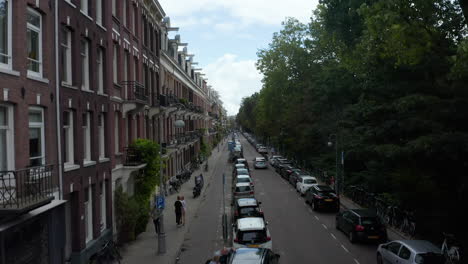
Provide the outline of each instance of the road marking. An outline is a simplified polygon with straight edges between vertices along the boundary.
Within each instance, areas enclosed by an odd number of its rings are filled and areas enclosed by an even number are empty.
[[[294,191],[291,187],[290,190],[290,191]]]
[[[316,216],[314,217],[318,220],[320,220],[318,216]]]
[[[334,234],[330,233],[332,237],[336,240],[337,240],[336,236]]]
[[[349,253],[348,249],[343,245],[341,245],[342,248],[348,253]]]
[[[326,225],[324,224],[321,225],[326,229],[328,229]]]
[[[298,197],[297,196],[298,200],[302,200],[300,199],[302,198]]]
[[[310,213],[314,213],[313,212],[310,208],[308,209]]]
[[[360,264],[360,262],[356,259],[353,260],[357,263],[355,264]]]

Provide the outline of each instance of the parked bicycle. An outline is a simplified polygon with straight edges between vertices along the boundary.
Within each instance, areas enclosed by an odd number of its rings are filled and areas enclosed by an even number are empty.
[[[460,263],[461,257],[460,251],[460,247],[458,242],[453,234],[449,234],[444,232],[443,234],[444,236],[444,240],[441,249],[443,255],[444,255],[447,264],[456,264]]]
[[[103,245],[103,247],[95,254],[90,258],[90,264],[108,264],[121,263],[122,257],[118,249],[112,239],[111,239]]]
[[[403,214],[403,219],[399,229],[400,229],[400,231],[409,235],[412,237],[414,237],[416,233],[416,225],[414,215],[412,212],[404,211]]]

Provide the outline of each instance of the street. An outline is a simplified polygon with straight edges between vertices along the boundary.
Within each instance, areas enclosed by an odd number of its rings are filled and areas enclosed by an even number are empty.
[[[251,163],[250,166],[255,183],[255,191],[257,199],[261,202],[272,237],[274,251],[281,255],[280,263],[331,263],[335,264],[346,263],[375,263],[375,255],[376,245],[368,244],[351,244],[346,236],[341,232],[335,229],[335,214],[326,212],[313,212],[300,195],[270,167],[265,170],[254,170]],[[220,249],[223,245],[221,217],[223,212],[222,204],[222,173],[226,173],[226,211],[230,213],[231,164],[227,162],[228,153],[225,145],[217,164],[209,164],[214,167],[214,175],[209,185],[199,209],[189,226],[189,230],[185,237],[178,264],[204,263],[215,251]],[[242,136],[241,141],[244,151],[244,157],[250,162],[255,156],[260,156],[255,150]],[[216,147],[213,151],[217,151]]]

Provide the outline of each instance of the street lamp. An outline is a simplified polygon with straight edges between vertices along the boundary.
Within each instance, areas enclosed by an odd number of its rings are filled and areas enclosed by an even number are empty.
[[[334,185],[336,193],[339,194],[338,181],[338,138],[336,134],[330,134],[328,140],[328,146],[331,147],[334,145],[335,145],[335,180]],[[333,137],[335,141],[333,144],[332,139]]]

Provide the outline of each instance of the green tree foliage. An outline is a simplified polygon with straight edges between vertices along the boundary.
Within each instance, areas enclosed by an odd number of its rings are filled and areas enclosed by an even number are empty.
[[[419,232],[429,236],[439,236],[443,227],[466,239],[467,230],[462,215],[468,200],[468,179],[464,176],[468,168],[468,94],[466,86],[468,79],[468,52],[467,25],[459,3],[449,0],[353,0],[347,1],[321,0],[309,24],[305,25],[292,18],[285,20],[282,31],[275,33],[269,47],[259,51],[257,67],[264,76],[262,91],[244,99],[236,119],[242,127],[282,149],[297,160],[301,160],[334,174],[335,152],[325,144],[331,134],[337,134],[340,149],[346,151],[346,185],[359,184],[376,193],[383,193],[399,202],[400,206],[416,212]]]

